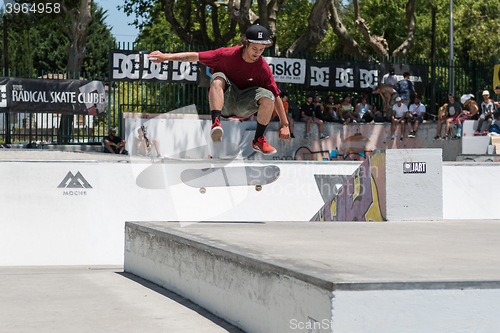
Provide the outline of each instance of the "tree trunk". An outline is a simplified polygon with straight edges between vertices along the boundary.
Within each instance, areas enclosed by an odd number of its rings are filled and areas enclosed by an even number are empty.
[[[91,0],[80,0],[80,9],[78,10],[75,8],[70,9],[63,3],[61,3],[62,12],[57,15],[57,19],[65,32],[68,36],[71,44],[67,47],[68,59],[67,69],[68,79],[79,79],[79,74],[84,60],[88,55],[86,50],[87,34],[87,28],[92,19],[91,14]],[[58,144],[69,144],[71,138],[73,126],[73,115],[62,115],[59,127],[58,136]],[[71,29],[65,23],[62,16],[63,12],[69,16],[71,20]]]
[[[327,5],[328,11],[330,14],[330,24],[332,27],[333,31],[344,45],[344,53],[349,54],[355,55],[359,57],[367,55],[366,51],[354,40],[340,20],[338,16],[337,10],[335,6],[334,0],[330,0]]]
[[[202,13],[197,13],[201,19],[205,17],[207,13],[206,8],[208,4],[212,7],[211,14],[211,19],[216,37],[214,40],[210,40],[205,29],[201,29],[193,31],[191,25],[182,26],[175,16],[174,9],[175,0],[161,0],[161,5],[166,19],[170,24],[173,31],[185,44],[191,45],[220,46],[227,44],[227,42],[236,36],[236,25],[232,23],[229,31],[225,35],[219,36],[218,19],[218,12],[215,8],[219,5],[228,5],[229,7],[231,1],[228,3],[216,3],[212,0],[208,1],[201,6],[198,6],[198,12],[202,11]],[[230,17],[234,14],[231,12]]]
[[[328,8],[328,4],[332,0],[317,0],[314,4],[310,15],[308,21],[308,27],[306,31],[286,50],[287,52],[298,53],[307,51],[308,49],[322,41],[326,35],[328,30],[328,11],[324,9]]]
[[[378,56],[383,57],[389,57],[389,47],[386,39],[380,36],[371,35],[370,31],[363,18],[361,18],[359,10],[358,2],[359,1],[355,0],[353,1],[356,19],[355,24],[361,31],[366,42],[375,52]]]
[[[392,55],[396,57],[406,57],[410,50],[413,46],[415,41],[416,25],[416,19],[414,14],[415,8],[415,4],[416,0],[408,0],[406,7],[406,18],[408,27],[406,40],[394,51]]]

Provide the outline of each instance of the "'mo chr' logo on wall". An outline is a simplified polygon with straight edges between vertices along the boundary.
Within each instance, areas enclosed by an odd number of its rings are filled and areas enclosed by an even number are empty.
[[[58,186],[58,188],[73,189],[87,189],[92,187],[79,171],[74,175],[70,172],[69,172]],[[63,191],[63,195],[73,195],[77,196],[86,195],[86,191],[81,191],[75,190],[77,191]]]

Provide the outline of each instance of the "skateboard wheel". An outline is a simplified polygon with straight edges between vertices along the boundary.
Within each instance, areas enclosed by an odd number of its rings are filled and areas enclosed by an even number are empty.
[[[206,193],[206,189],[203,187],[199,189],[199,190],[201,194],[205,194]]]
[[[256,191],[261,191],[262,190],[262,186],[260,185],[256,185],[255,187]]]

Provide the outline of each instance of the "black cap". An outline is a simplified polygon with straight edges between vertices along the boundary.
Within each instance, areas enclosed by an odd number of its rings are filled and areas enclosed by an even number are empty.
[[[269,35],[268,30],[264,27],[257,24],[250,26],[247,30],[245,35],[248,41],[252,43],[261,44],[269,44],[273,43],[269,40]]]
[[[390,76],[391,75],[394,75],[395,73],[395,71],[392,67],[389,71]]]

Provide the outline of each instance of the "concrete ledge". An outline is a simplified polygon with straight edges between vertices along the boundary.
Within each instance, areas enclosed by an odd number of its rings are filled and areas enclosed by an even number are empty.
[[[144,278],[168,289],[194,302],[220,317],[248,332],[288,332],[290,318],[331,318],[332,283],[314,274],[302,272],[279,266],[237,251],[226,250],[216,246],[166,232],[134,223],[126,223],[126,234],[125,271]]]
[[[244,223],[220,224],[199,224],[183,228],[172,222],[127,222],[125,228],[125,271],[146,279],[187,298],[247,332],[350,332],[379,332],[370,325],[383,325],[384,332],[427,332],[434,333],[443,332],[443,327],[460,320],[472,323],[477,320],[487,322],[489,326],[474,328],[471,332],[497,332],[500,327],[497,317],[500,306],[500,287],[499,272],[488,259],[478,257],[495,238],[484,239],[484,232],[498,228],[493,223],[478,224],[473,230],[464,224],[458,226],[459,234],[471,240],[471,244],[461,244],[463,255],[446,245],[452,239],[459,241],[457,230],[453,231],[441,224],[403,224],[409,227],[400,240],[394,238],[402,229],[402,225],[383,223],[353,223],[314,224],[278,223],[252,224]],[[412,251],[414,242],[420,243],[422,253]],[[451,269],[439,267],[441,261],[450,263]],[[436,244],[435,237],[442,239],[443,245]],[[427,256],[424,252],[435,252],[435,256]],[[376,251],[372,248],[375,243],[380,245]],[[423,258],[429,262],[417,264]],[[343,247],[345,254],[338,253]],[[313,243],[306,239],[317,239]],[[354,249],[361,250],[353,255]],[[475,243],[482,237],[482,243]]]

